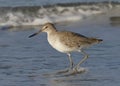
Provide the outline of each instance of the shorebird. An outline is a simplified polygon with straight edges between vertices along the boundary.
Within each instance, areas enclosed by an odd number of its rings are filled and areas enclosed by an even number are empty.
[[[84,48],[91,46],[91,45],[100,43],[100,42],[104,40],[100,39],[87,37],[83,35],[73,32],[67,31],[58,31],[55,26],[51,23],[47,23],[43,25],[41,29],[37,32],[29,36],[29,38],[30,38],[40,33],[41,32],[46,32],[47,34],[47,39],[50,45],[55,49],[60,52],[65,53],[67,54],[70,62],[70,66],[68,70],[74,70],[76,72],[80,71],[79,70],[80,65],[88,58],[88,54],[84,51]],[[71,56],[71,52],[75,52],[73,51],[81,52],[84,56],[84,57],[78,64],[74,66],[73,60],[72,60]]]

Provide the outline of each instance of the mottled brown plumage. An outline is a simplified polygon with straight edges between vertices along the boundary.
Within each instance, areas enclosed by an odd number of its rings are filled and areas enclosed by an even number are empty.
[[[47,38],[49,43],[52,47],[60,52],[65,53],[68,55],[70,62],[70,69],[77,71],[78,71],[79,64],[80,66],[88,57],[88,56],[83,50],[83,48],[85,48],[94,44],[100,43],[102,40],[103,39],[92,38],[84,36],[80,34],[68,31],[58,31],[55,26],[51,23],[47,23],[43,25],[42,29],[40,29],[40,31],[31,35],[32,36],[28,36],[30,37],[34,36],[41,32],[46,32],[47,34]],[[73,63],[70,53],[74,51],[77,51],[82,53],[82,54],[86,56],[73,68]]]
[[[70,47],[80,47],[82,45],[90,46],[90,45],[101,42],[102,40],[101,39],[91,38],[86,37],[77,33],[70,32],[64,31],[60,32],[57,33],[61,35],[58,36],[60,36],[60,41],[64,44],[65,44]],[[62,33],[63,34],[61,34],[61,33]]]

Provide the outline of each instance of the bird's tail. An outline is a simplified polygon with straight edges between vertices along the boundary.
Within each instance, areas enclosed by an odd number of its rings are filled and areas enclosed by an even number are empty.
[[[98,43],[102,42],[104,40],[102,39],[97,39]]]
[[[88,41],[92,44],[97,44],[103,41],[102,39],[93,38],[89,38],[90,40]]]

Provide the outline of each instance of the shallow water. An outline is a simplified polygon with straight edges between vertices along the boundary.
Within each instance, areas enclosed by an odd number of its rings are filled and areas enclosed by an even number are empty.
[[[58,70],[64,69],[68,67],[69,63],[68,59],[66,55],[58,52],[49,46],[49,45],[46,39],[46,34],[42,33],[39,35],[33,38],[29,39],[28,36],[37,31],[37,29],[26,29],[24,28],[26,27],[7,30],[0,30],[0,86],[120,86],[120,81],[119,83],[120,77],[119,78],[120,64],[120,41],[119,37],[120,33],[120,26],[111,26],[108,21],[108,19],[104,20],[106,22],[103,22],[104,16],[103,19],[95,16],[81,22],[82,21],[78,21],[64,24],[60,23],[55,26],[61,30],[68,30],[83,34],[84,35],[88,36],[101,38],[104,40],[103,43],[94,46],[89,48],[90,49],[86,49],[86,51],[89,55],[89,59],[83,64],[82,63],[82,67],[86,68],[88,70],[84,73],[70,76],[47,76],[49,77],[44,76],[45,73],[49,73],[54,72]],[[82,57],[82,55],[78,53],[73,53],[72,56],[76,64]],[[94,22],[94,17],[96,19]]]

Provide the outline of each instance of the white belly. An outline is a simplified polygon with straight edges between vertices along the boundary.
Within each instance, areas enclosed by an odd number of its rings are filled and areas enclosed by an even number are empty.
[[[59,52],[66,53],[74,51],[77,51],[73,48],[70,48],[59,41],[60,40],[55,37],[48,37],[48,41],[51,46],[55,49],[59,51]]]

